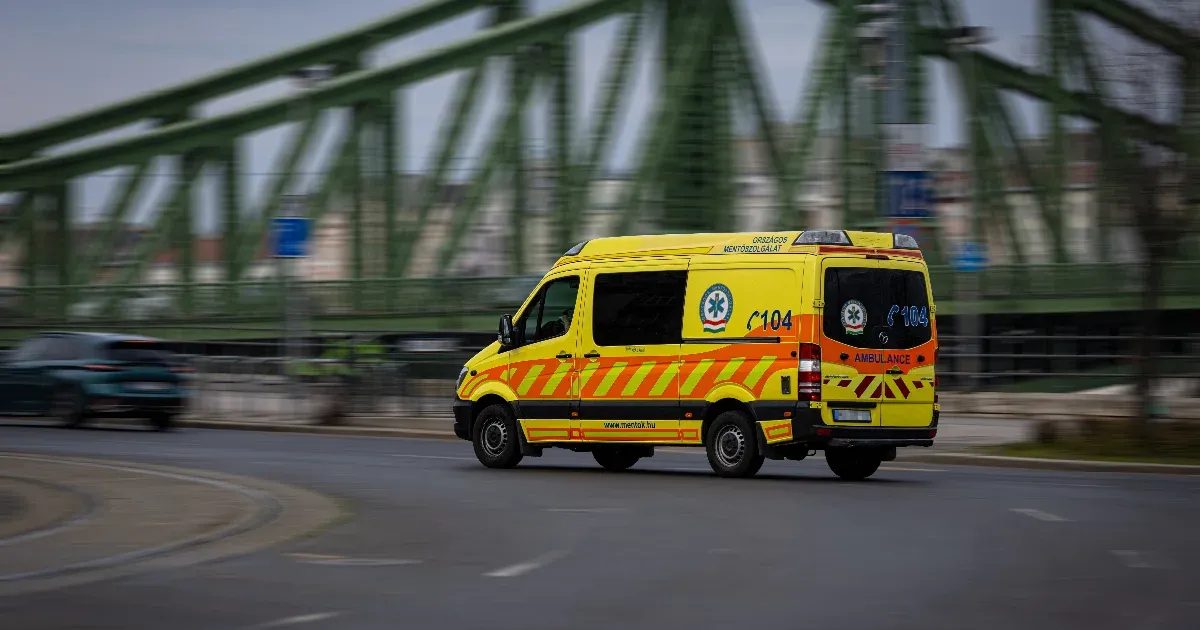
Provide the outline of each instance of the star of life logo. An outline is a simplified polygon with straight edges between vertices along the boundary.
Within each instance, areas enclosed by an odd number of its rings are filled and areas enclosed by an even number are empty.
[[[856,300],[848,300],[843,306],[840,311],[841,321],[846,333],[852,335],[857,335],[862,334],[865,328],[867,317],[865,306],[860,302]]]
[[[704,332],[717,333],[725,331],[727,325],[733,309],[733,299],[731,290],[727,286],[718,283],[711,286],[704,292],[700,302],[700,317]]]

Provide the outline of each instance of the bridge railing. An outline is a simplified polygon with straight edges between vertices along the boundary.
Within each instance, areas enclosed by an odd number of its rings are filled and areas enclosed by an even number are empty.
[[[367,426],[393,426],[448,431],[455,378],[464,362],[492,339],[487,333],[469,337],[457,333],[365,333],[351,337],[340,335],[313,337],[292,346],[291,358],[286,358],[281,339],[221,343],[220,349],[181,345],[195,371],[194,418],[303,424],[345,423]],[[1140,339],[1130,336],[1068,336],[998,335],[976,338],[944,335],[938,361],[939,393],[944,415],[958,417],[978,415],[1027,420],[1050,418],[1120,418],[1136,414],[1138,399],[1133,393]],[[1200,335],[1158,337],[1160,353],[1154,390],[1160,413],[1173,418],[1200,421]]]
[[[281,317],[285,306],[316,318],[390,315],[415,320],[408,328],[477,328],[480,324],[466,316],[489,316],[517,308],[537,282],[537,277],[439,277],[295,282],[286,288],[277,279],[193,284],[190,313],[182,308],[185,284],[9,287],[0,303],[0,314],[6,324],[22,326],[186,323],[207,320],[272,320]],[[1038,312],[1039,304],[1075,300],[1050,310],[1061,312],[1080,310],[1128,310],[1138,307],[1143,271],[1138,265],[1107,263],[993,267],[978,273],[981,300],[996,312],[1006,312],[1016,303],[1026,312]],[[1200,262],[1186,261],[1167,264],[1163,293],[1168,308],[1200,308]],[[959,273],[947,267],[932,267],[931,282],[942,313],[953,314],[958,297]]]

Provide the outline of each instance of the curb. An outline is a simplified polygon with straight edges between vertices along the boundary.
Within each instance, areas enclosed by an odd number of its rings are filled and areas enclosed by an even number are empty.
[[[1149,463],[1051,459],[955,453],[938,453],[898,457],[897,461],[920,463],[949,464],[976,466],[1095,472],[1200,475],[1200,465],[1166,464]]]

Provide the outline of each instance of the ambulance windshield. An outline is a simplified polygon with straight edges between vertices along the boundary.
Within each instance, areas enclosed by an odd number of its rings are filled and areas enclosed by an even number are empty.
[[[931,340],[932,325],[924,273],[917,271],[883,268],[832,267],[825,269],[823,330],[825,337],[854,347],[868,349],[910,349]]]

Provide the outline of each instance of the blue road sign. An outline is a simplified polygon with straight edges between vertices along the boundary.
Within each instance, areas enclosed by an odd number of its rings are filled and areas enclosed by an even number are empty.
[[[953,268],[959,271],[972,272],[977,272],[986,268],[988,263],[987,258],[986,251],[981,244],[973,242],[964,242],[960,247],[956,254],[952,257],[951,264]]]
[[[300,217],[280,217],[273,219],[272,225],[273,229],[274,255],[279,258],[298,258],[307,256],[307,247],[309,239],[309,219]]]
[[[931,214],[931,190],[929,173],[924,171],[888,171],[885,179],[886,200],[886,216],[894,218],[929,218]]]

